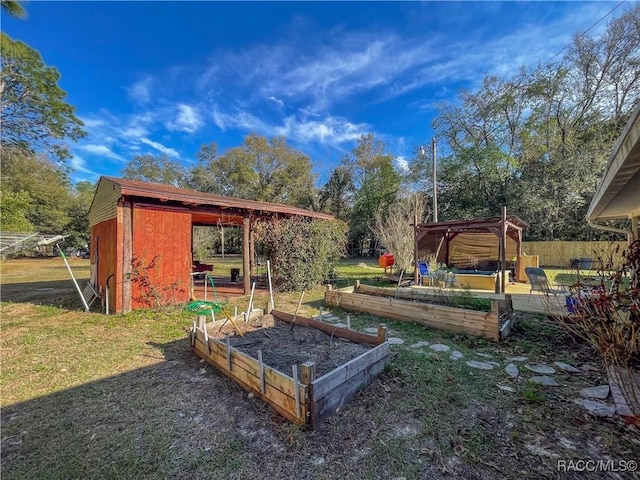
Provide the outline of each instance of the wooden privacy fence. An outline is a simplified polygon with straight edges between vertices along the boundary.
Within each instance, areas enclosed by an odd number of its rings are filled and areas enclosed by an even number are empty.
[[[294,323],[301,328],[309,327],[331,332],[334,337],[376,346],[352,360],[318,378],[315,378],[316,366],[311,362],[302,363],[299,372],[297,364],[292,367],[292,376],[283,373],[263,363],[261,350],[257,359],[230,346],[228,335],[225,342],[209,337],[204,317],[200,317],[198,326],[194,323],[191,333],[191,344],[195,353],[238,384],[244,389],[253,393],[290,421],[299,424],[318,425],[353,398],[359,390],[373,381],[382,371],[390,359],[390,348],[386,338],[386,327],[379,325],[378,336],[370,335],[326,324],[307,318],[297,316]],[[272,311],[273,316],[283,321],[291,323],[294,319],[293,315],[284,312]]]
[[[595,241],[545,241],[541,242],[523,242],[522,247],[523,252],[529,255],[539,255],[539,266],[570,268],[572,259],[588,258],[592,260],[592,268],[595,269],[599,268],[599,264],[595,264],[598,257],[602,257],[606,260],[611,257],[616,261],[620,262],[622,252],[627,246],[627,242]]]

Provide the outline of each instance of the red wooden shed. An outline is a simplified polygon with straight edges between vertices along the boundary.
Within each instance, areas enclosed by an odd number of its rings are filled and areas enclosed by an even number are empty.
[[[125,312],[150,305],[148,295],[177,303],[189,300],[192,268],[192,231],[194,225],[234,225],[243,227],[243,292],[249,294],[253,244],[251,232],[251,223],[258,219],[297,216],[332,219],[331,215],[311,211],[282,204],[253,201],[214,195],[171,186],[103,176],[100,180],[88,215],[91,233],[91,281],[99,291],[105,292],[108,282],[110,311]]]

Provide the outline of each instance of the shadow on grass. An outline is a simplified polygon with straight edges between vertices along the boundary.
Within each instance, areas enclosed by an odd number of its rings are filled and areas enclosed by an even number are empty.
[[[234,432],[255,432],[261,427],[256,422],[268,423],[275,414],[266,408],[255,408],[235,384],[221,375],[215,374],[192,354],[188,339],[157,345],[163,350],[166,360],[152,365],[2,408],[2,459],[3,475],[7,478],[99,478],[106,477],[129,478],[226,478],[230,476],[247,474],[244,447],[249,437]],[[259,454],[271,455],[272,447],[264,443],[265,451]],[[248,409],[258,409],[258,415],[243,415]]]
[[[1,285],[2,302],[26,303],[31,303],[54,306],[69,309],[83,309],[82,301],[71,279],[67,280],[40,281],[6,284]],[[86,280],[81,280],[78,284],[82,286]],[[99,308],[94,304],[93,309]]]

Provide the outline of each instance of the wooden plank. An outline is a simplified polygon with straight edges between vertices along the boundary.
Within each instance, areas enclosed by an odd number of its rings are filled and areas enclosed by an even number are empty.
[[[382,298],[356,294],[346,294],[337,295],[328,291],[325,295],[325,301],[331,305],[335,305],[346,308],[353,308],[375,314],[380,313],[391,315],[397,315],[409,318],[413,315],[422,315],[425,319],[430,317],[423,315],[428,313],[432,317],[436,317],[441,321],[455,325],[465,324],[477,328],[484,329],[487,323],[497,323],[497,319],[490,313],[432,304],[414,302],[389,298]]]
[[[313,381],[311,384],[313,388],[312,400],[314,401],[326,395],[339,385],[343,383],[382,358],[388,356],[390,348],[389,343],[385,342],[366,352],[361,355]]]
[[[259,373],[260,387],[261,393],[264,394],[265,392],[265,383],[264,370],[264,366],[262,356],[262,350],[258,350]]]
[[[352,285],[353,286],[348,286],[340,288],[332,288],[332,290],[342,292],[349,293],[353,293],[355,289],[356,288]]]
[[[367,285],[360,285],[356,293],[359,293],[378,296],[393,297],[415,300],[433,300],[437,298],[448,298],[448,295],[444,295],[440,292],[436,292],[431,290],[423,290],[415,288],[400,288],[392,289],[383,287],[379,287]]]
[[[358,392],[365,386],[371,383],[382,371],[391,358],[387,355],[368,365],[346,381],[338,385],[326,395],[320,398],[314,398],[314,387],[312,382],[309,393],[311,397],[309,408],[310,422],[313,427],[317,426],[338,409],[345,405],[355,397]]]
[[[295,395],[293,384],[293,379],[285,374],[273,368],[263,364],[265,383],[293,398]],[[260,380],[260,364],[258,360],[236,349],[231,348],[232,371],[235,369],[243,369]],[[209,338],[209,344],[211,351],[211,355],[215,355],[221,359],[225,368],[228,368],[226,349],[226,344],[214,339]],[[199,341],[204,349],[204,338],[201,332],[197,332],[196,337],[196,343]]]
[[[299,388],[298,373],[297,366],[295,363],[292,367],[292,375],[294,382],[295,397],[296,413],[296,417],[300,419],[301,413],[300,398]]]
[[[268,404],[281,415],[290,421],[300,424],[306,423],[307,410],[304,404],[301,409],[301,419],[296,416],[295,403],[294,399],[285,395],[281,392],[267,384],[264,395],[252,383],[254,378],[246,375],[246,372],[242,373],[235,371],[230,372],[216,362],[214,358],[206,356],[203,350],[195,348],[194,352],[203,358],[220,372],[231,379],[239,385],[245,390],[253,393]]]
[[[376,307],[381,310],[392,312],[397,309],[402,309],[407,312],[411,311],[412,313],[423,312],[431,312],[436,313],[441,317],[446,317],[458,320],[464,318],[467,322],[483,324],[490,320],[491,313],[426,303],[418,303],[410,301],[387,298],[373,297],[368,295],[354,294],[337,294],[334,292],[325,292],[325,300],[330,304],[334,304],[339,306],[365,304]]]
[[[308,385],[316,379],[316,363],[308,361],[302,364],[300,374],[301,372],[301,382]]]
[[[305,404],[296,406],[295,398],[286,394],[269,383],[265,382],[265,393],[261,393],[260,378],[241,368],[235,368],[230,371],[227,370],[227,360],[212,350],[211,355],[207,355],[204,344],[197,338],[194,350],[195,353],[213,366],[219,371],[236,382],[246,390],[250,391],[261,398],[289,420],[298,423],[306,423],[306,413],[307,409]],[[299,394],[301,398],[306,398],[307,393],[306,387],[301,385]],[[300,416],[295,415],[299,407],[300,411]]]
[[[336,327],[332,325],[323,323],[312,319],[298,316],[295,321],[296,325],[316,328],[332,335],[336,337],[343,338],[359,343],[377,345],[378,341],[377,336],[369,335],[340,327]],[[284,322],[291,323],[293,319],[293,315],[285,312],[274,310],[271,314]],[[326,291],[330,293],[334,291]]]
[[[492,314],[436,305],[424,304],[389,298],[383,298],[357,294],[342,294],[337,292],[327,291],[325,295],[325,300],[328,304],[338,306],[345,309],[352,309],[388,318],[419,323],[432,327],[459,333],[468,333],[483,336],[495,340],[499,340],[499,321],[497,316]]]

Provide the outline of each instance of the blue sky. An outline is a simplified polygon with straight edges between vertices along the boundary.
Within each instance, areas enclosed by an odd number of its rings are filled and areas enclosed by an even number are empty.
[[[460,88],[475,89],[485,74],[508,75],[522,67],[546,62],[570,42],[573,35],[587,29],[613,9],[619,2],[279,2],[33,2],[26,3],[29,19],[20,21],[2,16],[3,31],[39,50],[47,64],[56,66],[62,75],[60,83],[86,126],[87,137],[72,146],[73,180],[97,180],[100,174],[117,176],[134,154],[164,154],[189,166],[202,143],[217,142],[220,152],[240,144],[250,131],[267,136],[284,135],[290,144],[311,157],[320,184],[363,134],[372,133],[386,145],[401,167],[420,145],[429,143],[435,103],[455,99]],[[589,34],[602,30],[608,20],[623,13],[624,4]]]

